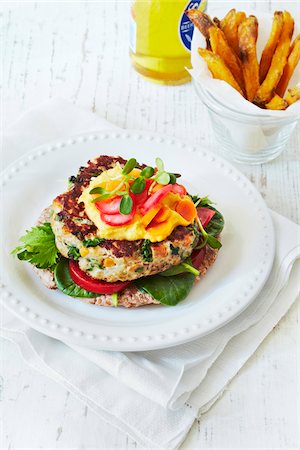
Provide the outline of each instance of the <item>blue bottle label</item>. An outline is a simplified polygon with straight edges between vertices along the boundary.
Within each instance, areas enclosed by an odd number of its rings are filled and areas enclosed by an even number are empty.
[[[179,22],[179,35],[182,43],[186,49],[191,50],[191,45],[194,28],[194,26],[190,20],[185,13],[184,11]],[[193,0],[188,2],[185,8],[185,10],[192,9],[199,9],[201,3],[204,3],[204,0]]]

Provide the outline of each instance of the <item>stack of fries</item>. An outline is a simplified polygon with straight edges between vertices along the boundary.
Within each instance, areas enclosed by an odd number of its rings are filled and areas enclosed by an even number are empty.
[[[276,11],[274,14],[272,28],[269,38],[265,46],[259,64],[257,59],[256,46],[258,31],[258,19],[252,15],[247,17],[245,13],[231,9],[221,21],[217,18],[212,19],[206,14],[195,9],[191,9],[185,12],[189,18],[205,37],[207,43],[206,48],[199,48],[198,51],[200,55],[206,62],[214,78],[224,80],[239,92],[246,99],[262,108],[277,110],[284,110],[293,103],[300,99],[300,85],[287,89],[287,86],[300,59],[300,34],[292,41],[294,29],[294,20],[288,11]]]

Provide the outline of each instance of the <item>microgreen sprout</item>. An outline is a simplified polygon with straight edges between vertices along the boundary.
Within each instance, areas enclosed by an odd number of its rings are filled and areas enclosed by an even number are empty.
[[[205,244],[201,246],[203,246],[207,243],[210,247],[214,249],[218,249],[222,247],[222,245],[220,241],[213,236],[207,233],[203,227],[199,218],[197,218],[198,224],[201,232],[204,238]]]
[[[149,195],[156,184],[166,185],[169,184],[175,184],[177,178],[182,175],[178,174],[165,172],[163,160],[157,157],[155,161],[156,165],[156,171],[152,166],[147,166],[140,172],[139,177],[136,178],[130,174],[135,167],[137,163],[135,158],[132,158],[127,161],[122,171],[122,174],[119,185],[111,191],[106,191],[105,187],[96,187],[90,190],[90,195],[99,194],[99,196],[93,199],[92,203],[103,201],[115,196],[119,196],[122,197],[120,204],[120,213],[127,215],[131,213],[133,206],[133,202],[129,191],[133,194],[139,194],[143,192],[146,186],[146,180],[149,179],[153,181],[150,186],[148,191]]]
[[[136,164],[136,159],[134,158],[130,158],[126,163],[122,171],[123,176],[124,175],[127,175],[135,168]]]
[[[120,213],[126,215],[130,214],[132,210],[133,204],[132,198],[128,194],[124,194],[122,198],[120,204]]]
[[[145,185],[145,179],[141,176],[137,178],[136,178],[134,182],[132,184],[130,188],[131,192],[135,194],[139,194],[144,191]]]

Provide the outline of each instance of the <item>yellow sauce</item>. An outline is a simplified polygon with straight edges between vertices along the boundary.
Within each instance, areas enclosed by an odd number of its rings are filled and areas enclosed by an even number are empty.
[[[170,213],[167,220],[155,226],[150,226],[143,221],[144,216],[137,212],[132,220],[129,224],[121,226],[110,226],[101,220],[100,212],[92,201],[96,196],[90,194],[90,190],[107,182],[122,180],[122,168],[117,164],[113,169],[109,169],[91,181],[88,187],[84,189],[78,201],[84,203],[85,207],[85,211],[90,220],[95,224],[99,231],[99,236],[107,239],[126,240],[131,241],[141,239],[148,239],[152,242],[159,242],[167,238],[178,225],[188,226],[190,222],[186,220],[172,208],[180,199],[180,195],[171,193],[163,199],[162,203],[165,207],[170,208]],[[134,176],[138,176],[139,172],[134,169]]]

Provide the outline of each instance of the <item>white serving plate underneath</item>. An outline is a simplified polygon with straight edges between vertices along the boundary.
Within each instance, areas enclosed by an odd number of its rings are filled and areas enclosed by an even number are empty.
[[[32,327],[48,335],[64,341],[93,348],[124,351],[148,350],[177,345],[207,334],[234,318],[254,299],[268,278],[274,257],[274,235],[272,222],[266,205],[254,186],[236,169],[228,163],[205,149],[190,147],[180,142],[145,133],[123,131],[81,135],[64,141],[44,145],[28,153],[7,168],[2,174],[0,180],[3,190],[3,196],[1,232],[3,243],[1,247],[1,298],[6,307]],[[192,194],[209,195],[225,218],[225,226],[222,236],[223,246],[215,263],[202,281],[195,285],[189,296],[175,307],[159,306],[148,306],[132,309],[93,306],[66,296],[59,291],[47,290],[32,271],[30,265],[11,256],[10,252],[17,244],[19,237],[34,224],[42,209],[50,204],[54,197],[65,190],[68,177],[74,173],[91,158],[102,154],[122,156],[126,158],[135,157],[138,161],[152,165],[156,156],[163,158],[167,170],[182,173],[182,182]]]

